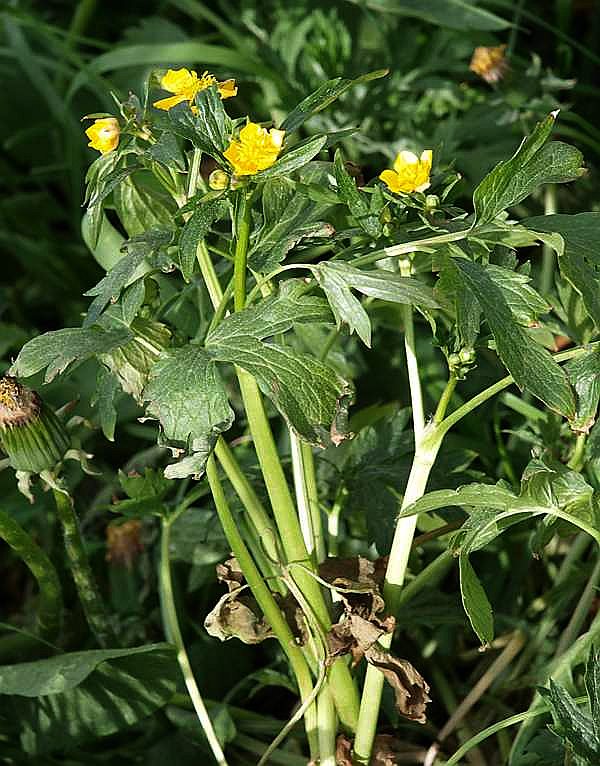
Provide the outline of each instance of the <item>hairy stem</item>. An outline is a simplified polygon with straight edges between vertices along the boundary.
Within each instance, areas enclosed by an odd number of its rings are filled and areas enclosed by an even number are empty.
[[[27,566],[36,580],[39,588],[39,598],[37,614],[37,624],[40,637],[47,640],[53,640],[58,634],[61,628],[63,604],[61,586],[55,567],[42,549],[37,545],[29,534],[7,513],[0,510],[0,538],[4,540],[23,561]]]
[[[227,761],[215,732],[213,725],[196,682],[180,629],[174,598],[169,557],[170,532],[171,526],[171,521],[163,517],[161,539],[160,578],[160,590],[161,604],[165,625],[165,632],[168,640],[177,648],[177,659],[193,706],[214,757],[219,766],[227,766]]]
[[[58,518],[63,530],[65,547],[72,574],[84,611],[88,624],[98,643],[102,648],[116,646],[116,639],[91,569],[81,534],[78,521],[73,504],[72,498],[59,489],[53,489],[54,496]]]

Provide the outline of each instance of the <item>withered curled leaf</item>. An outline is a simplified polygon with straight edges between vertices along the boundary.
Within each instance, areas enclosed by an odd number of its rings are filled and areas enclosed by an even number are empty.
[[[236,558],[233,557],[217,565],[216,570],[218,579],[226,584],[228,588],[228,593],[224,594],[206,617],[204,623],[205,628],[210,635],[224,641],[235,637],[247,644],[257,644],[273,636],[270,625],[266,622],[256,601],[245,585],[245,579]]]
[[[430,699],[428,695],[430,688],[425,680],[409,661],[397,658],[374,644],[364,653],[367,661],[382,672],[386,680],[394,688],[396,707],[400,714],[414,721],[421,723],[426,723],[426,706]]]
[[[204,627],[210,635],[224,641],[235,637],[247,644],[257,644],[273,636],[271,628],[262,615],[252,595],[246,593],[244,588],[238,588],[233,591],[225,594],[220,598],[216,605],[206,617],[204,623]]]

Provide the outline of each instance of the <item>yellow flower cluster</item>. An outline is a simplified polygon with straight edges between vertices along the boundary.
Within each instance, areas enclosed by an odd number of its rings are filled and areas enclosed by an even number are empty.
[[[103,154],[105,154],[115,149],[119,143],[120,133],[120,128],[118,120],[112,117],[95,119],[94,123],[84,131],[90,140],[88,146],[99,151]]]
[[[239,140],[233,139],[224,154],[225,158],[230,162],[234,169],[235,174],[239,176],[255,174],[272,166],[276,160],[283,144],[285,131],[274,129],[268,130],[255,123],[250,122],[240,130]]]
[[[432,150],[424,150],[420,157],[409,151],[401,151],[394,160],[393,170],[387,169],[382,172],[379,177],[393,193],[401,193],[422,192],[429,188],[430,184],[429,178],[432,165]]]
[[[161,80],[161,88],[175,95],[154,102],[154,106],[159,109],[168,111],[175,106],[185,101],[189,102],[193,110],[197,109],[193,104],[197,93],[213,85],[217,85],[218,92],[223,100],[237,95],[237,89],[234,78],[219,83],[215,76],[205,71],[200,79],[195,71],[184,68],[178,70],[169,69]]]
[[[240,131],[238,138],[232,138],[224,155],[238,177],[254,175],[272,166],[276,161],[283,146],[285,131],[273,128],[269,130],[249,121]],[[174,95],[154,102],[154,107],[168,111],[179,103],[188,102],[193,111],[197,111],[193,102],[197,93],[215,84],[223,100],[237,95],[237,88],[233,79],[220,82],[211,74],[205,71],[200,78],[194,70],[182,68],[177,70],[169,69],[161,80],[161,86]],[[420,157],[409,151],[401,151],[397,156],[392,169],[385,169],[379,177],[393,193],[424,192],[430,185],[430,175],[432,164],[432,150],[424,150]],[[117,118],[109,117],[96,120],[85,132],[90,140],[88,145],[104,154],[114,150],[119,143],[120,127]],[[227,179],[219,178],[218,188],[227,188]]]

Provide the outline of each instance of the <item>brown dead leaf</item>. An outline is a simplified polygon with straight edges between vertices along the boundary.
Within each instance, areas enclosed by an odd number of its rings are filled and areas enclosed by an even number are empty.
[[[217,564],[216,569],[217,579],[227,585],[229,592],[237,590],[244,584],[245,580],[243,573],[236,558],[232,557],[224,562]]]
[[[352,761],[352,741],[345,734],[339,734],[336,740],[336,751],[335,755],[336,759],[336,766],[353,766]]]
[[[396,707],[400,714],[414,721],[421,723],[426,723],[426,707],[430,699],[428,695],[430,687],[417,670],[407,660],[399,659],[374,644],[365,653],[366,660],[382,672],[386,680],[394,688]]]
[[[247,644],[256,644],[273,636],[271,628],[264,618],[256,601],[245,585],[245,579],[236,558],[232,557],[216,567],[217,578],[226,584],[229,592],[223,595],[205,619],[204,626],[209,634],[224,641],[235,637]]]

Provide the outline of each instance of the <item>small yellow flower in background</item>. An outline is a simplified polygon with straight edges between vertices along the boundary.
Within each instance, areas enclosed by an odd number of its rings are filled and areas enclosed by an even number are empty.
[[[233,97],[237,94],[237,88],[233,79],[222,82],[218,82],[215,76],[205,71],[200,79],[195,71],[183,68],[178,70],[169,69],[161,80],[161,87],[174,95],[153,103],[156,108],[168,111],[178,104],[187,101],[193,106],[193,102],[197,93],[216,84],[222,99]]]
[[[409,151],[401,151],[397,156],[393,166],[393,170],[387,169],[382,172],[379,177],[393,193],[400,193],[423,192],[431,186],[429,180],[432,163],[432,150],[424,150],[420,157]]]
[[[92,125],[86,129],[85,133],[90,140],[88,146],[99,151],[104,154],[114,150],[118,146],[120,135],[120,128],[118,120],[112,117],[107,118],[96,119]]]
[[[476,48],[473,53],[469,69],[484,79],[487,83],[496,83],[502,78],[508,68],[508,64],[505,57],[506,44],[494,47],[489,47],[481,46]]]
[[[268,131],[257,124],[250,122],[240,130],[239,140],[233,139],[224,154],[233,167],[237,176],[251,175],[268,168],[274,164],[282,147],[285,134],[285,131],[274,129]]]

